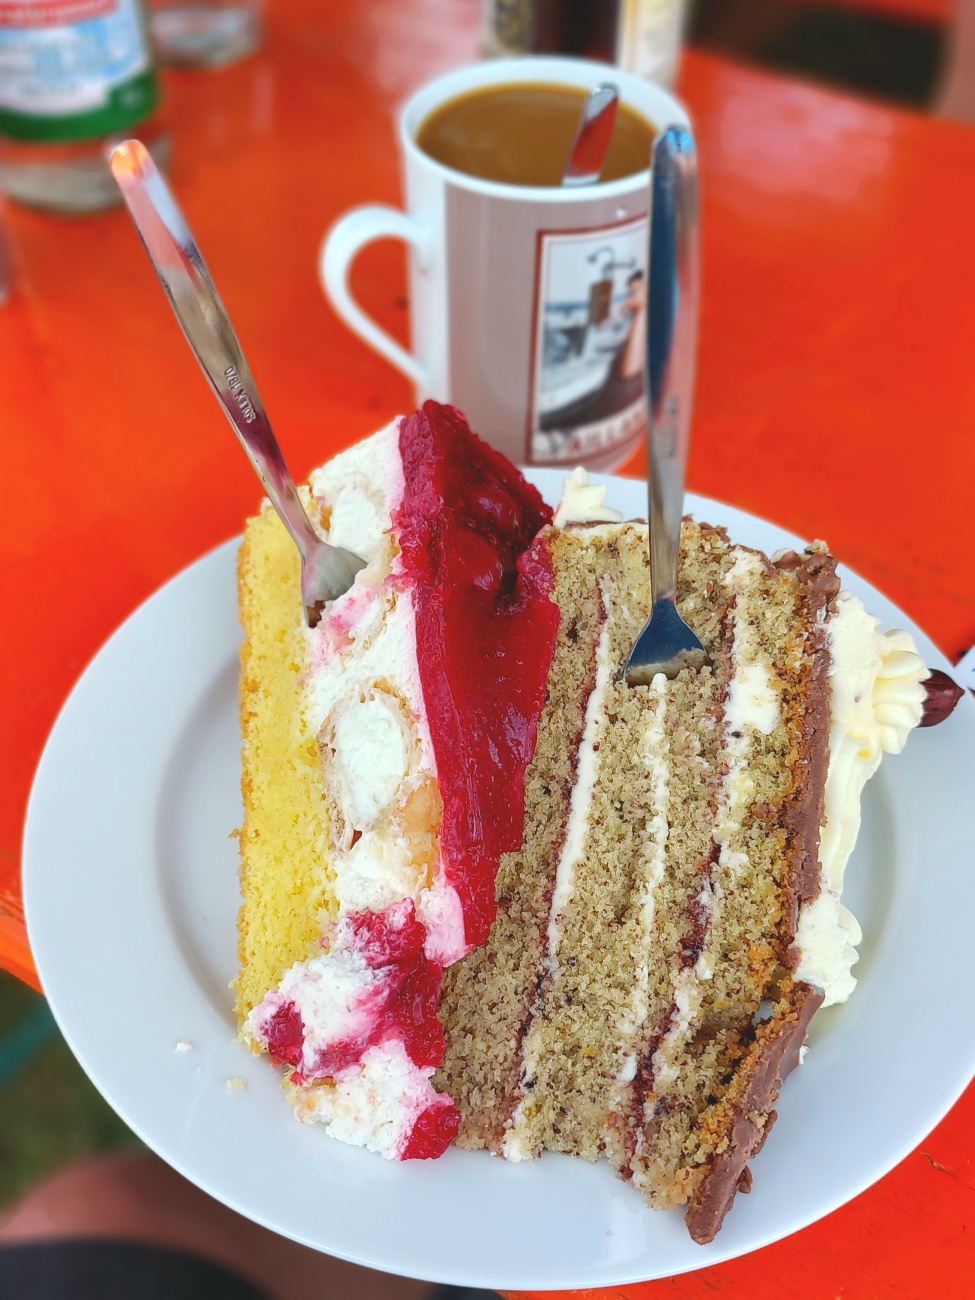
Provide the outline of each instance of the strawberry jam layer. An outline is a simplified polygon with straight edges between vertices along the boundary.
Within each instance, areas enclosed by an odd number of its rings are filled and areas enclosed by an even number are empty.
[[[467,946],[485,942],[496,913],[495,880],[501,854],[519,848],[523,831],[525,770],[532,756],[559,619],[558,608],[550,599],[552,575],[545,551],[532,546],[537,533],[553,516],[539,494],[505,458],[471,433],[462,415],[453,408],[430,402],[400,423],[400,448],[405,480],[404,496],[393,520],[399,538],[404,572],[413,589],[419,670],[443,804],[440,850],[446,876],[461,900]]]

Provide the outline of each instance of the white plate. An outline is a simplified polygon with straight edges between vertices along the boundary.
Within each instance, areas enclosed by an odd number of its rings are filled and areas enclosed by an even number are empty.
[[[967,697],[945,725],[913,734],[903,756],[887,759],[867,790],[862,833],[849,869],[847,899],[864,926],[858,989],[851,1002],[817,1016],[806,1063],[787,1080],[775,1133],[753,1165],[755,1191],[738,1199],[715,1243],[704,1248],[691,1242],[679,1213],[654,1213],[608,1169],[555,1154],[519,1166],[453,1148],[440,1161],[394,1164],[298,1123],[281,1095],[278,1071],[237,1044],[228,983],[234,977],[238,850],[230,832],[241,822],[236,691],[239,633],[234,575],[236,542],[228,542],[181,573],[134,613],[101,650],[74,689],[49,739],[32,790],[24,848],[25,895],[31,944],[52,1008],[71,1047],[102,1094],[146,1143],[197,1185],[246,1216],[303,1243],[372,1267],[428,1280],[497,1288],[580,1288],[664,1277],[734,1257],[794,1232],[841,1205],[889,1170],[921,1140],[961,1094],[975,1067],[975,1031],[970,1012],[971,834],[961,781],[975,773],[975,704]],[[771,524],[717,502],[691,498],[697,518],[728,526],[733,538],[771,552],[798,540]],[[912,626],[907,618],[867,583],[846,571],[842,578],[888,626]],[[614,479],[608,499],[629,515],[645,514],[644,488],[637,481]],[[923,633],[911,628],[931,666],[951,667]],[[560,472],[530,474],[550,499],[561,491]]]

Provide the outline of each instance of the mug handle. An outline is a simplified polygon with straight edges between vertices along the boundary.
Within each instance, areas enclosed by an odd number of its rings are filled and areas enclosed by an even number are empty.
[[[355,333],[409,377],[424,392],[427,387],[427,372],[417,358],[376,324],[362,309],[350,293],[349,280],[352,264],[359,251],[368,244],[382,238],[401,238],[415,250],[419,266],[426,267],[428,244],[426,233],[416,220],[400,210],[382,205],[367,205],[349,211],[334,224],[324,238],[319,254],[319,276],[326,294],[337,313]]]

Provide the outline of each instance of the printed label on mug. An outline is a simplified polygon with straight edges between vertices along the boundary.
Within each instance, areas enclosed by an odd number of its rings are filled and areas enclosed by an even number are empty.
[[[645,382],[647,315],[647,258],[648,224],[646,216],[611,227],[564,232],[539,231],[533,316],[534,344],[526,462],[537,465],[559,465],[616,449],[643,436],[645,424]]]

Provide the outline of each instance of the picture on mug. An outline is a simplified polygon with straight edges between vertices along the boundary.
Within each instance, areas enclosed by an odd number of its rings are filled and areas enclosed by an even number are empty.
[[[616,449],[643,436],[645,424],[645,379],[647,324],[647,220],[645,216],[609,228],[539,233],[534,302],[534,345],[527,457],[530,464],[562,464]]]

